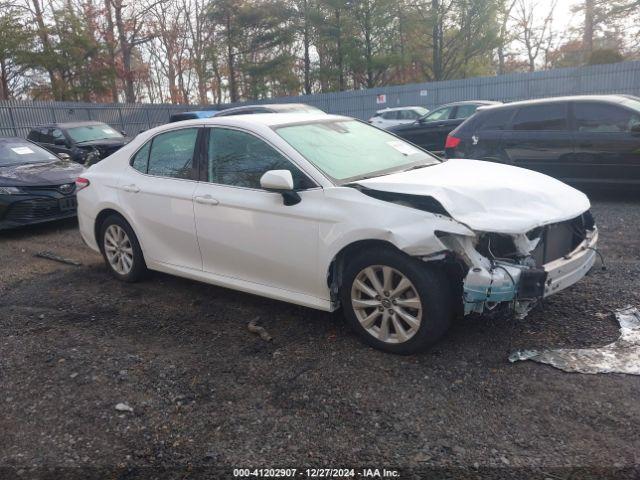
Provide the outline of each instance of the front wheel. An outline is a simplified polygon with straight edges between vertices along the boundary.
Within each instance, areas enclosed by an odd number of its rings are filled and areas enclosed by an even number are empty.
[[[392,249],[381,248],[364,251],[347,264],[341,290],[341,300],[347,319],[351,326],[367,344],[384,351],[400,354],[411,354],[421,351],[441,338],[450,325],[452,315],[451,304],[451,292],[446,275],[438,269]]]

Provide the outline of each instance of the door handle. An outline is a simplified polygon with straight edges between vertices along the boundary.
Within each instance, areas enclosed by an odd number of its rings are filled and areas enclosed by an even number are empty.
[[[209,195],[204,195],[206,196],[197,196],[194,198],[195,202],[200,204],[207,205],[212,205],[214,206],[219,204],[219,200],[215,199]]]
[[[126,185],[122,187],[123,190],[127,192],[133,193],[137,193],[141,190],[134,184],[129,184],[131,185]]]

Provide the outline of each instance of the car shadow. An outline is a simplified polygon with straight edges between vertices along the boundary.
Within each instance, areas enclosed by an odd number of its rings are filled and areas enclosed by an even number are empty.
[[[0,230],[0,240],[6,239],[9,240],[19,240],[23,238],[49,234],[61,230],[70,230],[78,228],[78,222],[76,217],[58,220],[49,222],[23,226],[5,230]]]

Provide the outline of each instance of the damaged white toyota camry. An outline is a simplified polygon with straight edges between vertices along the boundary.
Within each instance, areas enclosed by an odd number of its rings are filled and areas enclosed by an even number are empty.
[[[151,269],[327,311],[342,307],[350,324],[367,343],[382,350],[404,354],[418,351],[441,337],[455,315],[509,307],[517,315],[525,315],[537,301],[574,284],[586,274],[595,262],[597,235],[587,196],[555,179],[521,168],[468,160],[452,160],[445,163],[397,137],[359,121],[339,116],[307,114],[265,114],[204,119],[175,123],[144,132],[118,152],[90,168],[77,182],[80,230],[87,245],[101,253],[114,276],[125,281],[136,281]]]

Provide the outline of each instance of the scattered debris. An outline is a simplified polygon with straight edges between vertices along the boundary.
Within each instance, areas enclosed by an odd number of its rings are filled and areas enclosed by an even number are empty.
[[[258,335],[264,340],[268,342],[273,340],[273,338],[263,327],[258,324],[260,317],[256,317],[248,323],[247,328],[250,332]]]
[[[127,404],[125,403],[117,403],[115,407],[116,410],[122,412],[128,412],[133,413],[134,409]]]
[[[590,374],[605,373],[618,373],[640,375],[640,311],[635,307],[625,307],[614,312],[620,326],[621,335],[616,341],[603,347],[579,349],[553,349],[538,351],[532,350],[516,351],[509,356],[509,361],[514,362],[522,360],[530,360],[551,365],[564,371]]]
[[[81,262],[71,259],[60,256],[52,252],[48,251],[41,251],[43,252],[38,252],[33,255],[36,257],[42,258],[74,266],[81,266],[82,264]]]

